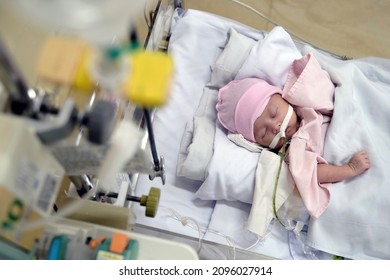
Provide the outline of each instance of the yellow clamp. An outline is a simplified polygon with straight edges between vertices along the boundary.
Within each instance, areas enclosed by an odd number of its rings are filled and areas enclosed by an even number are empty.
[[[134,104],[144,107],[157,107],[163,105],[167,100],[173,69],[173,62],[171,58],[168,54],[161,52],[154,52],[141,50],[143,51],[138,51],[131,55],[131,69],[129,79],[126,80],[124,84],[124,92],[126,97]]]
[[[173,62],[171,58],[168,54],[161,52],[155,52],[140,50],[128,56],[130,67],[130,71],[121,88],[126,99],[135,104],[142,107],[155,107],[162,106],[167,100],[173,69]],[[90,62],[91,54],[90,52],[86,52],[81,60],[80,66],[76,72],[73,87],[77,90],[83,92],[91,92],[94,87],[94,81],[90,76],[88,67]]]

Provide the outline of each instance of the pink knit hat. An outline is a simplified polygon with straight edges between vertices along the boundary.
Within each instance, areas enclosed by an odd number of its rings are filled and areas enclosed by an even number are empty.
[[[257,78],[248,78],[240,80],[234,80],[219,90],[218,97],[218,101],[216,106],[218,119],[223,126],[231,132],[241,134],[249,141],[255,142],[254,135],[254,124],[257,118],[261,115],[273,94],[282,94],[282,90],[269,84],[265,81]]]

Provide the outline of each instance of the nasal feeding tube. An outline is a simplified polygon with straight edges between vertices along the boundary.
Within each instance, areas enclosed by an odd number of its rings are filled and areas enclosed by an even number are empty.
[[[273,149],[275,148],[281,137],[282,138],[286,138],[285,131],[290,120],[293,112],[291,105],[288,105],[288,110],[286,115],[281,125],[280,130],[275,136],[272,141],[270,145],[270,148]]]
[[[273,211],[276,218],[279,222],[280,224],[286,228],[287,228],[281,221],[278,216],[276,208],[276,195],[282,164],[284,160],[286,153],[286,149],[287,141],[285,131],[293,113],[293,109],[291,105],[288,105],[288,110],[281,125],[280,130],[275,136],[272,141],[270,145],[270,149],[274,149],[281,138],[282,138],[283,144],[280,155],[280,161],[277,176],[275,180],[275,183],[273,195]]]

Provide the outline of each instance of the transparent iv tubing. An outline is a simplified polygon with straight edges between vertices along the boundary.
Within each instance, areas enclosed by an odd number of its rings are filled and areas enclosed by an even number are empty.
[[[214,234],[225,238],[228,245],[231,250],[232,248],[232,259],[235,260],[236,258],[236,252],[237,246],[233,238],[218,231],[208,228],[202,228],[198,222],[194,218],[186,216],[181,216],[175,209],[169,208],[168,210],[171,212],[170,217],[180,222],[183,226],[187,226],[193,229],[198,231],[198,253],[200,253],[203,247],[203,234],[208,233]],[[259,245],[263,244],[264,240],[269,233],[265,237],[261,238],[260,236],[257,236],[256,241],[248,247],[242,249],[246,250],[250,250],[254,248]],[[228,257],[225,254],[221,252],[215,247],[212,249],[217,253],[226,258]],[[205,248],[208,250],[211,248]]]
[[[328,53],[337,58],[344,59],[349,59],[348,57],[339,55],[330,51],[313,44],[307,40],[306,40],[300,36],[286,29],[287,32],[292,36],[296,38],[302,42],[312,46],[313,47],[317,49],[325,52]],[[246,4],[241,1],[237,0],[228,0],[235,3],[241,6],[246,8],[275,26],[278,26],[279,24],[263,14],[254,8],[249,5]]]

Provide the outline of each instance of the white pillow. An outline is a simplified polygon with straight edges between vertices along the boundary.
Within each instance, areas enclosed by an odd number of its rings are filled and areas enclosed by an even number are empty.
[[[257,41],[239,33],[234,29],[230,27],[228,41],[220,55],[218,57],[212,69],[212,73],[211,78],[209,85],[213,87],[220,88],[228,83],[235,78],[236,74],[243,64],[250,51]]]
[[[265,80],[269,83],[282,89],[286,81],[288,72],[294,60],[301,58],[302,56],[289,34],[281,27],[277,26],[271,30],[267,36],[262,41],[258,41],[252,48],[250,52],[242,66],[239,70],[235,78],[236,80],[252,77],[259,78]]]
[[[207,86],[204,87],[202,95],[195,113],[193,119],[187,122],[180,145],[176,170],[177,176],[183,176],[189,179],[203,181],[205,178],[205,172],[212,156],[215,132],[216,114],[215,106],[217,102],[218,89],[232,80],[243,63],[251,48],[255,44],[254,40],[238,33],[232,28],[228,32],[226,45],[218,55],[214,65],[212,67],[211,79]]]
[[[256,152],[250,152],[242,147],[238,146],[227,138],[225,130],[218,124],[216,130],[214,146],[214,152],[206,172],[206,179],[196,193],[196,196],[205,200],[217,200],[240,201],[251,204],[253,199],[256,169],[260,153]]]

